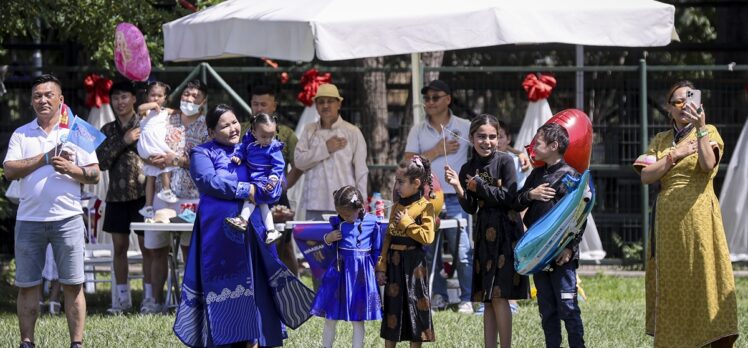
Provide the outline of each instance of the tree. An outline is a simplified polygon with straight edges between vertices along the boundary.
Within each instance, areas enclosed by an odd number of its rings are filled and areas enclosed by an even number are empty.
[[[43,44],[58,43],[74,43],[79,52],[75,63],[79,65],[93,65],[105,70],[113,71],[114,31],[117,24],[121,22],[129,22],[138,27],[144,35],[154,66],[162,65],[163,49],[163,38],[162,25],[192,12],[179,5],[177,1],[161,0],[132,0],[124,1],[102,0],[42,0],[38,1],[16,0],[5,0],[0,15],[0,45],[15,42],[32,42],[35,38]],[[62,62],[59,55],[45,54],[44,65],[69,65],[71,62]],[[206,7],[221,1],[197,1],[197,8]],[[0,59],[6,53],[0,50]]]

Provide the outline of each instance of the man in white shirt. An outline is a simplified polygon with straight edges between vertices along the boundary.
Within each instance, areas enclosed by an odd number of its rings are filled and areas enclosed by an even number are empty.
[[[17,306],[22,348],[34,347],[34,330],[39,308],[38,304],[47,244],[52,245],[64,294],[65,311],[72,347],[81,347],[86,311],[86,305],[82,285],[84,281],[84,235],[83,210],[80,202],[81,184],[96,184],[99,179],[98,161],[95,153],[89,153],[72,144],[59,142],[67,137],[73,116],[61,119],[61,110],[64,100],[59,79],[46,73],[32,82],[31,101],[36,117],[32,122],[18,128],[11,137],[3,165],[6,178],[12,180],[20,179],[21,193],[15,228],[16,284],[19,288]]]
[[[322,214],[335,214],[332,192],[345,185],[352,185],[358,188],[361,193],[366,195],[367,191],[368,168],[366,164],[367,153],[365,140],[359,128],[341,118],[339,112],[343,100],[336,86],[332,84],[324,84],[319,86],[317,93],[314,98],[316,108],[320,116],[320,121],[306,125],[294,152],[294,166],[304,172],[305,190],[302,199],[302,206],[306,211],[306,220],[322,220]]]

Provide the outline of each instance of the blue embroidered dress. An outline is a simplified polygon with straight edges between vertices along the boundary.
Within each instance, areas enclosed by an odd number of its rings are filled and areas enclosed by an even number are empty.
[[[176,315],[174,332],[183,343],[192,347],[218,347],[239,342],[257,343],[261,346],[281,346],[287,336],[283,323],[295,329],[308,318],[314,294],[285,268],[269,248],[257,237],[256,229],[264,233],[264,229],[258,209],[251,215],[248,230],[238,234],[224,223],[226,216],[236,216],[249,190],[247,166],[235,164],[229,160],[236,147],[223,145],[210,141],[191,150],[191,174],[200,194],[200,201],[185,269],[181,299]]]
[[[323,277],[312,307],[311,314],[333,320],[357,321],[374,320],[381,320],[381,302],[375,275],[374,264],[380,253],[381,247],[381,226],[374,215],[366,214],[363,220],[359,219],[353,224],[345,222],[336,217],[330,220],[334,229],[340,229],[343,238],[333,244],[337,252],[337,257],[333,260]]]
[[[282,187],[281,183],[285,180],[285,161],[283,158],[282,151],[284,144],[274,137],[272,141],[269,145],[263,146],[258,143],[249,130],[243,137],[236,154],[248,168],[249,172],[249,182],[256,187],[255,197],[254,197],[256,204],[271,204],[275,203],[280,199],[282,192]],[[275,176],[278,180],[273,189],[269,191],[263,189],[266,184],[270,182],[270,176]]]

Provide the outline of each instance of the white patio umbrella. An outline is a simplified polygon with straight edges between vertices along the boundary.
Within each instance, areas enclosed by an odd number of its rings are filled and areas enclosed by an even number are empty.
[[[164,24],[164,59],[168,61],[188,61],[250,56],[295,61],[311,61],[315,56],[321,60],[340,60],[411,53],[412,93],[417,96],[423,83],[419,70],[417,53],[519,43],[564,43],[580,45],[645,47],[666,45],[677,38],[674,27],[674,6],[651,0],[523,0],[473,0],[463,1],[441,0],[314,0],[230,0],[201,11]],[[414,98],[413,113],[416,122],[421,120],[422,103]]]
[[[303,0],[230,0],[207,9],[164,24],[165,61],[199,60],[246,56],[263,57],[294,61],[311,61],[315,56],[322,60],[338,60],[520,43],[562,43],[599,46],[665,46],[674,36],[674,6],[650,0],[561,0],[473,0],[463,1],[441,0],[317,0],[313,1]]]

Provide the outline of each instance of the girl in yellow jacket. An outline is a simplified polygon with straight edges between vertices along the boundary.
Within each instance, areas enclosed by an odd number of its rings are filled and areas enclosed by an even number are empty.
[[[428,268],[425,261],[424,247],[434,241],[436,219],[433,206],[422,194],[424,185],[431,185],[431,173],[429,160],[418,156],[401,162],[396,174],[396,191],[400,198],[392,208],[388,228],[384,240],[381,255],[376,267],[376,274],[378,283],[385,286],[384,313],[380,336],[386,340],[385,347],[394,347],[398,341],[411,341],[411,347],[420,347],[421,342],[431,342],[435,340],[431,315],[428,282]]]

